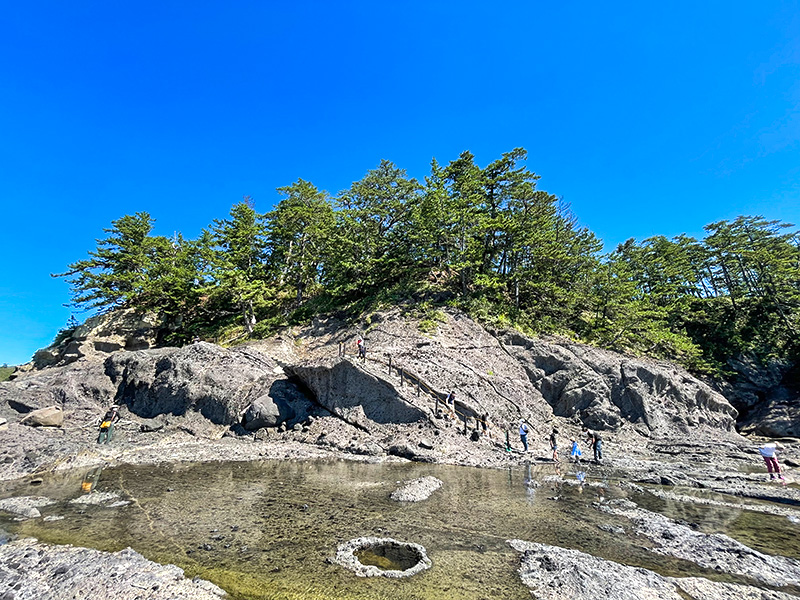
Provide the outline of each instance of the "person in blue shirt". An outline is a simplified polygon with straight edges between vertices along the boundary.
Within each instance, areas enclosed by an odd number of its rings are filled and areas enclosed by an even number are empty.
[[[580,461],[582,454],[578,444],[577,440],[571,439],[572,446],[571,449],[571,455],[572,460],[577,464],[581,462]]]

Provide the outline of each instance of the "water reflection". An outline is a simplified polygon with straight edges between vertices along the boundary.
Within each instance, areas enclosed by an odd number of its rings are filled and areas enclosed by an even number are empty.
[[[19,535],[31,535],[43,540],[117,551],[129,545],[152,560],[176,564],[227,589],[234,599],[273,597],[344,598],[531,598],[516,573],[520,558],[505,542],[514,538],[577,549],[626,564],[642,566],[667,575],[704,575],[705,571],[687,562],[642,552],[643,541],[632,534],[608,533],[630,525],[626,520],[598,511],[594,503],[630,494],[612,481],[597,481],[588,470],[558,472],[554,464],[529,463],[502,471],[411,463],[375,465],[337,461],[294,462],[278,461],[258,463],[182,464],[141,467],[129,466],[69,474],[47,477],[36,492],[59,501],[41,512],[65,517],[58,521],[31,520],[17,523],[0,517],[0,525]],[[389,582],[379,578],[362,579],[327,561],[341,541],[364,536],[389,537],[423,545],[434,563],[432,569],[410,580]],[[729,511],[721,519],[712,509],[650,498],[650,508],[683,519],[708,523],[710,527],[737,527],[741,519]],[[428,475],[440,478],[445,485],[422,503],[396,503],[388,498],[399,482]],[[105,505],[76,505],[68,502],[84,491],[87,483],[92,491],[114,493],[132,502],[116,509]],[[0,489],[3,496],[28,494],[27,487]],[[796,533],[798,528],[783,518],[781,524]],[[633,494],[632,499],[645,504],[644,494]],[[797,549],[797,535],[793,541],[781,540]]]

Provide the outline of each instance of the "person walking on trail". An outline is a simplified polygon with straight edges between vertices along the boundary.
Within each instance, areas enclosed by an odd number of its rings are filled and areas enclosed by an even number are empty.
[[[445,399],[445,407],[449,413],[450,417],[455,418],[456,413],[455,408],[455,398],[456,396],[455,391],[450,391]]]
[[[552,460],[557,463],[560,462],[558,456],[557,438],[558,430],[554,427],[549,437],[549,441],[552,452]]]
[[[598,432],[589,430],[584,426],[583,431],[586,436],[586,441],[594,451],[594,461],[599,464],[602,462],[602,438]]]
[[[119,410],[119,406],[115,404],[110,407],[101,420],[97,442],[99,444],[103,443],[107,444],[112,441],[114,434],[114,424],[120,420]]]
[[[779,479],[784,485],[786,482],[777,459],[777,455],[778,445],[775,443],[767,443],[760,447],[759,451],[765,462],[771,480]]]
[[[365,360],[366,354],[366,347],[365,343],[363,339],[359,337],[356,343],[357,343],[358,357],[362,359],[363,360]]]
[[[527,436],[529,432],[528,426],[523,419],[520,422],[519,431],[520,439],[523,446],[523,452],[528,453],[528,447]]]
[[[582,454],[578,444],[577,440],[571,438],[571,455],[572,461],[579,465]]]

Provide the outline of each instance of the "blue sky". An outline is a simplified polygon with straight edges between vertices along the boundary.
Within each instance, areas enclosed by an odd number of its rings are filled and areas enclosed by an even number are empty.
[[[4,224],[0,247],[6,273],[0,282],[0,363],[18,364],[49,343],[73,313],[82,320],[86,314],[64,306],[70,299],[67,282],[49,277],[87,254],[115,218],[145,210],[156,219],[156,234],[194,236],[247,194],[263,212],[279,199],[274,189],[304,178],[335,195],[385,158],[422,179],[433,157],[444,164],[470,149],[482,166],[519,145],[529,150],[529,167],[541,176],[540,187],[569,201],[580,222],[603,239],[608,249],[630,237],[701,235],[704,224],[753,213],[793,223],[800,222],[800,12],[797,2],[450,2],[164,2],[5,2],[0,23],[0,195]]]

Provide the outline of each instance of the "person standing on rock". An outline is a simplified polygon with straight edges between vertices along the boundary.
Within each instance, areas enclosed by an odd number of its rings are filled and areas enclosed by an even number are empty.
[[[521,442],[523,446],[523,452],[528,453],[528,447],[527,436],[529,432],[528,426],[524,420],[520,420],[519,434],[520,436]]]
[[[770,480],[775,480],[776,476],[781,482],[785,484],[785,479],[781,471],[780,465],[777,460],[777,451],[778,445],[775,443],[767,443],[759,448],[759,452],[763,458],[767,467],[768,472],[770,475]]]
[[[557,438],[558,430],[554,427],[549,437],[549,441],[552,452],[552,460],[557,463],[560,462],[558,456]]]
[[[114,424],[120,420],[119,410],[119,406],[115,404],[111,406],[102,419],[100,426],[99,435],[97,441],[98,444],[106,443],[106,444],[110,443],[113,438],[114,432]]]
[[[582,454],[576,439],[570,439],[572,445],[571,450],[571,457],[573,461],[579,465]]]
[[[450,391],[445,399],[445,405],[453,419],[456,415],[455,408],[455,391]]]
[[[602,437],[595,431],[591,431],[584,427],[583,431],[586,436],[586,442],[589,443],[594,452],[594,461],[598,464],[602,462]]]
[[[358,357],[363,360],[365,360],[366,356],[366,347],[365,343],[363,339],[359,337],[357,341],[357,343]]]

